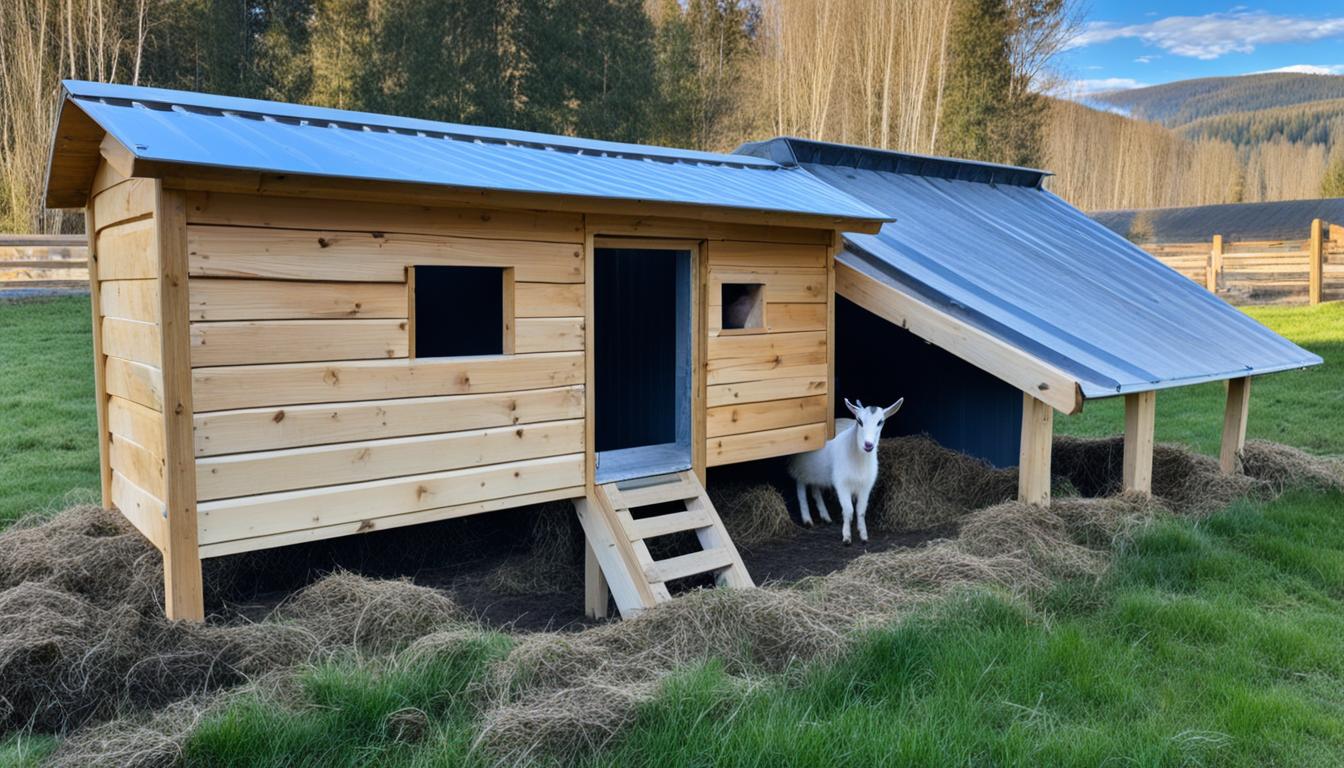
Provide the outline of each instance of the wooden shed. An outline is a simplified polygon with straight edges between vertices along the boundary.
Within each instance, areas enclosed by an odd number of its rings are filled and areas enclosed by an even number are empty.
[[[45,201],[51,207],[84,207],[87,212],[103,496],[163,552],[169,616],[203,617],[200,559],[555,500],[576,499],[592,549],[591,610],[606,609],[599,566],[624,613],[666,598],[665,581],[711,571],[730,586],[752,583],[701,486],[705,467],[787,454],[819,446],[833,429],[833,265],[841,231],[876,231],[887,216],[797,170],[758,158],[635,146],[128,86],[67,82],[55,138]],[[686,529],[698,532],[704,551],[665,561],[652,561],[643,539]],[[680,512],[634,520],[630,508],[683,501]]]

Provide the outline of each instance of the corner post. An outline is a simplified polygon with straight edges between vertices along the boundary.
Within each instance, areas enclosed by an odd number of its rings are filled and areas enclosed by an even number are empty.
[[[161,361],[165,447],[165,514],[167,529],[163,549],[165,592],[165,612],[169,619],[199,621],[204,619],[202,576],[198,540],[197,499],[194,448],[192,384],[190,349],[186,199],[182,191],[164,189],[161,181],[155,184],[155,217],[159,267]]]
[[[1032,504],[1048,504],[1050,500],[1051,462],[1053,431],[1053,409],[1048,404],[1024,392],[1019,466],[1018,501]]]
[[[1217,293],[1220,275],[1223,267],[1224,248],[1222,235],[1213,235],[1212,242],[1206,272],[1206,288],[1212,293]]]
[[[1318,218],[1312,221],[1310,230],[1309,251],[1309,304],[1314,306],[1321,303],[1323,288],[1323,260],[1324,256],[1323,237],[1324,226],[1322,220]]]
[[[1151,495],[1155,421],[1155,406],[1156,392],[1149,391],[1125,395],[1125,427],[1123,473],[1123,487],[1125,491]]]
[[[95,395],[99,453],[101,505],[106,509],[112,508],[110,452],[110,434],[107,421],[108,399],[105,380],[106,362],[102,341],[102,316],[100,292],[101,285],[98,274],[97,229],[92,198],[85,209],[86,231],[88,239],[87,254],[91,308]]]
[[[1220,468],[1224,474],[1233,474],[1242,470],[1242,456],[1245,443],[1251,381],[1249,377],[1230,379],[1228,383],[1220,456]]]
[[[585,615],[590,618],[597,619],[607,618],[609,603],[609,588],[592,544],[585,536]]]

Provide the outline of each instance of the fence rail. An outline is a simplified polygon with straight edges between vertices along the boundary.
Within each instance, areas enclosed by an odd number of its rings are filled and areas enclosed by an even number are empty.
[[[1203,242],[1147,244],[1140,246],[1167,265],[1220,296],[1236,303],[1310,303],[1344,300],[1344,228],[1316,219],[1302,240],[1228,241],[1218,234]]]
[[[0,291],[15,289],[73,289],[88,288],[87,240],[84,235],[0,235]]]

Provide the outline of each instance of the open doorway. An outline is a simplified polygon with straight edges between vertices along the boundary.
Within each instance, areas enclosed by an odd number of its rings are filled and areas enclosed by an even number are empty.
[[[597,456],[596,481],[603,483],[686,470],[692,467],[691,437],[692,351],[692,250],[639,247],[600,247],[595,249],[594,282],[595,449]]]

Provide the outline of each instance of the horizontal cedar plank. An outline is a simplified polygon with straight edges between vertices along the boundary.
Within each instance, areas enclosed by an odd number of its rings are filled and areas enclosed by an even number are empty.
[[[824,269],[826,265],[827,247],[822,245],[781,244],[733,241],[708,242],[708,260],[711,268],[730,267],[764,268],[795,267]]]
[[[542,491],[581,486],[584,481],[584,454],[577,454],[374,481],[200,503],[198,507],[199,539],[201,545],[358,521],[369,517],[371,510],[390,515],[470,503]]]
[[[197,321],[312,319],[407,318],[407,288],[399,283],[316,282],[216,278],[196,278],[189,280],[190,320]]]
[[[834,230],[750,224],[736,224],[695,219],[686,219],[650,216],[634,216],[618,214],[589,214],[585,217],[588,229],[598,235],[632,236],[666,238],[682,238],[698,240],[734,240],[770,243],[793,243],[829,246]]]
[[[514,296],[515,312],[517,318],[542,317],[564,317],[584,315],[584,285],[580,283],[537,283],[515,282]]]
[[[514,345],[514,353],[555,352],[583,350],[585,337],[583,317],[568,317],[566,318],[523,318],[516,321]]]
[[[583,353],[547,353],[543,354],[407,360],[354,361],[334,363],[295,363],[194,369],[193,374],[193,398],[196,412],[299,404],[526,390],[583,383],[584,372]]]
[[[583,497],[585,492],[582,485],[528,494],[480,501],[467,504],[435,508],[393,515],[377,516],[371,511],[371,516],[341,524],[300,529],[277,534],[221,542],[202,546],[200,552],[202,559],[350,535],[425,523],[499,510]]]
[[[109,356],[106,360],[105,371],[105,386],[108,394],[127,399],[156,411],[162,411],[162,375],[158,368],[116,357]]]
[[[154,210],[157,181],[150,179],[130,179],[98,193],[93,199],[94,219],[99,231],[128,220],[149,216]],[[99,254],[103,253],[100,245]]]
[[[109,463],[112,469],[157,498],[163,498],[165,494],[164,467],[164,460],[148,449],[122,436],[113,433],[109,443]]]
[[[407,321],[403,319],[359,319],[355,320],[295,320],[194,322],[190,324],[191,350],[191,366],[197,367],[316,361],[401,358],[408,355]]]
[[[780,377],[780,370],[795,367],[827,363],[826,347],[827,333],[821,331],[780,334],[760,334],[711,337],[708,341],[707,356],[707,383],[711,385]]]
[[[707,386],[707,406],[713,408],[735,404],[774,401],[827,393],[827,368],[823,365],[791,370],[790,376],[764,380]]]
[[[164,450],[164,424],[162,414],[131,401],[120,397],[113,396],[108,398],[107,415],[108,430],[114,435],[128,439],[156,455],[162,457]]]
[[[114,469],[112,473],[111,488],[112,505],[146,537],[157,548],[162,549],[166,525],[163,515],[164,503],[148,491],[137,486],[123,475]]]
[[[825,330],[828,315],[826,303],[772,303],[767,301],[764,315],[765,327],[756,329],[733,329],[729,335],[758,335],[762,333],[784,333]],[[708,326],[710,335],[718,335],[722,330],[722,304],[717,304],[709,308]]]
[[[581,214],[531,211],[433,207],[429,206],[272,196],[264,198],[226,193],[193,192],[188,194],[188,224],[201,224],[343,231],[388,232],[462,237],[522,239],[577,243],[583,242],[583,223]]]
[[[197,498],[207,500],[356,482],[583,452],[583,419],[460,432],[385,439],[197,459]]]
[[[707,466],[715,466],[803,452],[820,448],[826,441],[826,423],[822,423],[758,432],[712,438],[707,441]]]
[[[689,553],[653,562],[645,567],[645,578],[652,583],[659,583],[720,570],[733,565],[733,557],[730,551],[724,548],[714,548]]]
[[[97,272],[100,280],[144,279],[157,278],[158,267],[156,238],[157,228],[152,218],[135,221],[101,229],[97,236]]]
[[[249,409],[198,414],[194,417],[195,455],[205,456],[414,435],[439,433],[578,418],[584,415],[584,391],[582,385],[517,392],[396,399],[360,402]]]
[[[707,410],[706,423],[706,434],[709,438],[824,422],[826,418],[827,397],[822,395],[773,401],[714,407]]]
[[[160,368],[161,349],[159,327],[155,324],[108,317],[101,322],[102,350],[104,354]]]
[[[374,282],[404,282],[407,265],[452,265],[513,267],[516,281],[576,283],[584,281],[582,249],[574,244],[404,235],[208,226],[188,226],[189,273],[193,276],[270,278],[275,279]]]
[[[153,323],[157,323],[159,298],[157,279],[141,279],[139,280],[100,280],[99,289],[99,301],[102,314],[106,317]]]
[[[713,308],[722,306],[722,283],[759,283],[765,286],[765,297],[767,302],[796,303],[826,303],[827,275],[825,270],[773,270],[763,269],[751,270],[736,267],[728,269],[710,269],[709,288],[707,303]]]

